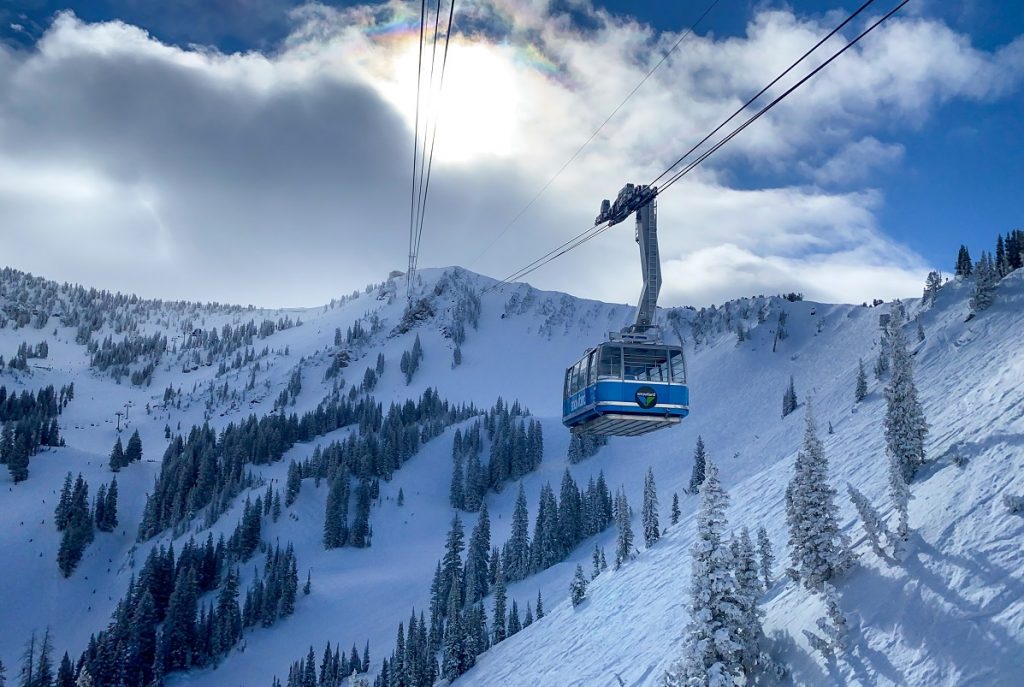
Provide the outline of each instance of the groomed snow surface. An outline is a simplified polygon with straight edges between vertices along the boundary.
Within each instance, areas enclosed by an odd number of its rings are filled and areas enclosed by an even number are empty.
[[[1024,519],[1003,507],[1003,494],[1024,494],[1024,277],[1019,270],[998,285],[995,306],[967,322],[969,287],[949,282],[920,317],[927,339],[918,343],[911,323],[916,381],[931,430],[927,442],[929,463],[912,486],[910,551],[902,566],[881,561],[871,552],[844,492],[849,481],[889,515],[883,431],[883,384],[870,376],[868,397],[855,405],[853,390],[858,357],[870,371],[878,352],[878,308],[777,301],[788,313],[788,337],[772,352],[774,314],[738,344],[734,332],[718,333],[696,350],[687,336],[692,415],[676,428],[637,439],[613,439],[594,457],[570,467],[565,459],[569,433],[559,424],[563,367],[632,316],[632,309],[512,285],[483,294],[479,329],[468,328],[462,366],[452,367],[452,342],[442,334],[454,301],[453,279],[478,289],[491,282],[461,270],[426,270],[421,288],[434,304],[435,316],[406,333],[389,336],[405,304],[368,293],[339,307],[286,312],[304,323],[259,342],[290,353],[271,356],[271,369],[260,374],[261,400],[238,409],[214,408],[210,423],[219,428],[252,412],[266,414],[300,360],[305,358],[297,413],[313,408],[330,387],[323,379],[335,331],[377,312],[385,327],[342,375],[356,385],[383,350],[387,368],[373,395],[384,404],[417,396],[433,385],[446,400],[490,406],[498,396],[523,402],[544,423],[545,455],[540,470],[522,479],[533,518],[541,485],[557,487],[566,466],[581,486],[603,469],[612,492],[622,484],[639,521],[644,472],[651,466],[657,482],[662,527],[668,526],[673,491],[679,493],[683,517],[654,547],[592,582],[585,602],[573,609],[568,585],[578,562],[588,571],[595,543],[613,559],[613,530],[584,542],[569,559],[508,589],[521,611],[542,591],[547,616],[487,652],[456,685],[655,685],[682,648],[697,496],[685,496],[696,438],[701,435],[730,495],[730,528],[766,526],[777,555],[774,584],[764,597],[765,625],[773,657],[790,668],[786,683],[809,685],[1017,685],[1024,660]],[[169,541],[168,535],[137,545],[134,535],[164,447],[163,428],[203,422],[202,400],[178,411],[158,408],[166,385],[203,391],[215,368],[184,373],[168,354],[148,389],[115,382],[89,369],[87,353],[55,319],[43,329],[0,329],[0,353],[13,353],[21,342],[49,341],[50,358],[30,376],[0,373],[0,385],[31,389],[75,382],[76,396],[59,420],[68,445],[33,456],[28,482],[13,486],[6,469],[0,476],[0,580],[0,657],[13,674],[28,634],[50,627],[58,652],[79,655],[91,633],[99,631],[151,546]],[[346,648],[369,641],[373,670],[392,649],[397,624],[427,606],[429,583],[452,516],[448,501],[452,427],[385,483],[371,513],[372,548],[324,550],[321,543],[326,487],[305,479],[299,499],[277,523],[264,522],[264,541],[295,542],[301,579],[312,570],[312,595],[299,597],[296,613],[271,628],[252,630],[218,667],[172,676],[170,685],[266,687],[313,644],[319,656],[327,640]],[[804,403],[811,395],[847,532],[856,543],[860,563],[837,584],[850,627],[850,653],[831,662],[812,652],[802,635],[823,612],[822,602],[782,575],[788,560],[783,496],[803,430]],[[71,579],[62,579],[55,563],[58,541],[52,513],[66,471],[81,472],[94,490],[113,476],[105,466],[116,435],[113,412],[132,401],[128,430],[141,430],[145,460],[118,473],[120,526],[115,533],[98,533]],[[494,545],[507,539],[517,484],[508,484],[502,493],[487,496]],[[281,463],[257,468],[265,479],[283,482],[288,460],[308,457],[316,446],[346,435],[344,429],[292,449]],[[423,364],[408,387],[397,365],[418,332],[425,351]],[[782,394],[792,374],[801,405],[795,413],[780,419]],[[241,500],[212,529],[229,535],[241,513]],[[248,381],[248,370],[226,377],[238,389]],[[204,327],[236,320],[229,315],[211,315]],[[905,302],[912,318],[920,310],[917,301]],[[468,534],[476,516],[461,514]],[[242,321],[265,314],[244,311]]]

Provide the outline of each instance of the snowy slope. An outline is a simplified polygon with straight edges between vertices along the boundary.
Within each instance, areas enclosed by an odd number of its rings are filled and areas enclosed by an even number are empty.
[[[927,337],[917,353],[917,379],[931,428],[929,455],[937,458],[955,442],[970,460],[964,469],[939,460],[915,486],[910,518],[916,534],[906,568],[889,568],[866,555],[842,587],[845,608],[852,616],[857,659],[828,666],[808,655],[800,630],[811,627],[820,610],[801,590],[780,581],[768,595],[766,629],[779,633],[778,654],[800,684],[999,684],[1024,654],[1021,565],[1022,519],[1007,514],[998,501],[1003,492],[1024,493],[1020,472],[1024,425],[1024,355],[1020,350],[1024,289],[1019,273],[1003,281],[994,308],[966,324],[966,288],[950,283],[922,318]],[[59,649],[76,654],[107,621],[137,562],[168,535],[137,546],[133,537],[164,447],[163,427],[202,423],[206,384],[224,385],[212,366],[186,373],[169,353],[146,389],[94,373],[72,330],[50,323],[44,328],[0,329],[0,354],[13,353],[20,342],[50,341],[49,370],[0,375],[0,384],[31,389],[75,381],[76,397],[60,420],[69,446],[34,456],[29,481],[16,486],[0,473],[0,514],[12,525],[0,531],[2,594],[0,659],[13,666],[30,631],[51,626]],[[612,489],[623,484],[637,513],[645,468],[654,468],[664,525],[672,493],[687,484],[695,438],[701,433],[732,495],[731,525],[767,525],[781,559],[785,553],[782,496],[802,429],[802,412],[780,420],[781,394],[792,374],[801,400],[812,391],[820,426],[832,422],[836,434],[825,437],[836,486],[848,480],[878,502],[885,492],[881,388],[873,381],[870,397],[854,409],[853,378],[859,356],[869,365],[877,353],[879,309],[774,300],[771,307],[787,309],[789,337],[771,352],[775,312],[760,326],[748,312],[749,337],[739,345],[733,332],[717,332],[695,350],[688,339],[692,415],[680,427],[639,439],[614,439],[594,457],[569,469],[579,483],[603,468]],[[353,385],[382,350],[388,365],[373,394],[381,403],[418,397],[428,385],[450,400],[489,406],[498,396],[521,401],[544,422],[545,456],[540,469],[522,480],[533,512],[541,485],[561,479],[568,436],[559,421],[562,372],[583,350],[629,320],[633,310],[512,285],[483,294],[479,329],[468,329],[461,367],[451,368],[453,342],[444,335],[461,288],[479,289],[491,282],[460,270],[427,270],[420,290],[433,304],[434,316],[404,334],[396,331],[405,304],[380,286],[332,308],[270,313],[208,311],[202,326],[287,314],[304,322],[255,344],[272,348],[254,393],[242,403],[216,403],[205,414],[215,428],[251,413],[266,414],[295,368],[303,369],[297,413],[315,407],[331,387],[322,381],[333,347],[334,331],[375,313],[384,325],[342,374]],[[266,686],[311,645],[369,643],[374,666],[391,651],[398,622],[426,606],[429,583],[452,513],[447,503],[452,428],[426,446],[382,487],[382,500],[372,511],[373,547],[324,551],[321,542],[326,487],[305,480],[299,499],[279,522],[265,526],[264,541],[295,542],[300,573],[312,569],[313,594],[299,599],[296,614],[271,628],[256,630],[216,668],[173,677],[173,684]],[[594,582],[588,601],[574,611],[567,601],[568,583],[577,560],[587,564],[594,542],[611,549],[611,531],[583,544],[571,559],[509,588],[521,609],[542,589],[549,616],[492,650],[458,683],[508,685],[619,684],[653,684],[680,648],[695,498],[682,497],[683,519],[654,549]],[[122,526],[113,534],[99,533],[71,580],[57,572],[53,505],[65,471],[83,472],[93,491],[110,477],[105,460],[116,435],[113,412],[132,401],[129,429],[141,430],[145,460],[118,473]],[[515,484],[488,497],[494,544],[507,538]],[[344,429],[293,448],[280,463],[258,468],[264,478],[283,481],[289,458],[301,459],[349,430]],[[424,364],[407,387],[397,363],[418,332],[425,350]],[[163,389],[170,384],[194,398],[180,410],[162,407]],[[229,534],[240,514],[239,503],[212,528]],[[153,315],[148,326],[178,336],[169,316]],[[227,374],[232,389],[245,386],[249,370]],[[844,514],[855,536],[851,510],[844,502]],[[463,514],[468,532],[475,517]],[[395,503],[400,488],[406,505]]]
[[[931,428],[927,454],[935,460],[913,486],[910,523],[914,529],[908,559],[902,568],[881,563],[862,542],[860,564],[841,585],[842,605],[850,620],[852,651],[849,658],[828,664],[812,654],[801,634],[823,613],[819,602],[793,583],[781,578],[767,594],[765,628],[775,642],[775,656],[789,666],[794,684],[1018,685],[1024,646],[1024,519],[1006,512],[1000,494],[1024,492],[1024,351],[1024,280],[1018,272],[1000,286],[1000,304],[966,324],[965,290],[950,285],[942,292],[937,307],[923,315],[927,339],[918,351],[916,378]],[[723,382],[715,398],[697,396],[694,415],[679,430],[650,438],[640,464],[654,464],[663,504],[670,490],[681,490],[687,477],[685,454],[701,432],[731,494],[730,526],[767,527],[777,552],[785,552],[784,492],[802,430],[802,412],[778,420],[778,404],[785,374],[795,373],[798,389],[817,389],[814,400],[820,428],[832,421],[836,434],[824,437],[836,487],[849,481],[877,502],[883,502],[886,481],[882,421],[884,402],[877,387],[858,408],[852,404],[856,358],[870,351],[875,310],[837,310],[835,329],[793,347],[789,363],[770,371],[769,355],[751,350],[712,361],[699,355],[691,367],[695,391]],[[697,498],[684,501],[684,517],[661,542],[618,571],[605,572],[593,584],[588,600],[576,610],[565,600],[539,623],[491,650],[463,680],[473,685],[655,685],[668,663],[680,653],[690,568],[689,556]],[[608,467],[627,462],[619,444],[591,462]],[[547,573],[560,575],[565,598],[574,561]],[[944,455],[954,444],[969,463],[959,469]],[[851,506],[842,499],[848,531],[860,538]],[[636,493],[641,474],[634,458],[632,493]]]

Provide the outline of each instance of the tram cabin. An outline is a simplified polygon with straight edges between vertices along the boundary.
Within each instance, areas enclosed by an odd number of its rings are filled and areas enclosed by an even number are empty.
[[[688,415],[688,389],[686,381],[684,353],[681,347],[661,344],[616,342],[611,341],[588,350],[584,357],[566,371],[563,396],[563,423],[574,433],[588,433],[598,435],[633,436],[672,426]]]

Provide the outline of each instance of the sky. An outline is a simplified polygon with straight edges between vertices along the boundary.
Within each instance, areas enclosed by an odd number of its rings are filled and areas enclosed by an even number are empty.
[[[148,296],[278,306],[314,306],[375,281],[407,263],[420,4],[407,2],[304,4],[290,0],[81,0],[15,0],[0,7],[0,263],[55,279]],[[658,198],[664,282],[661,305],[704,305],[746,295],[798,291],[817,301],[848,302],[919,295],[929,269],[949,272],[961,242],[977,254],[993,247],[996,234],[1021,227],[1024,133],[1024,10],[1018,3],[914,1]],[[443,90],[425,88],[423,107],[439,122],[419,266],[460,265],[501,279],[591,225],[600,203],[627,182],[647,183],[859,5],[854,2],[718,0],[698,26],[517,221],[511,221],[713,1],[458,0]],[[640,268],[631,223],[625,223],[528,276],[534,285],[614,302],[634,302],[640,290]],[[767,95],[780,92],[843,44],[837,37]],[[896,3],[878,0],[841,35],[849,39]]]

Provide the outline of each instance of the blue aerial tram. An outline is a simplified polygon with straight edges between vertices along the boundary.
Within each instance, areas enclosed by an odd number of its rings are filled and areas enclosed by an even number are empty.
[[[595,223],[617,224],[636,212],[636,239],[640,246],[644,283],[635,323],[609,335],[609,340],[589,349],[578,362],[566,370],[563,389],[563,423],[575,434],[634,436],[677,425],[689,412],[689,396],[683,347],[662,342],[661,329],[654,322],[658,294],[661,286],[660,261],[657,241],[656,188],[626,184],[613,204],[605,199]]]

